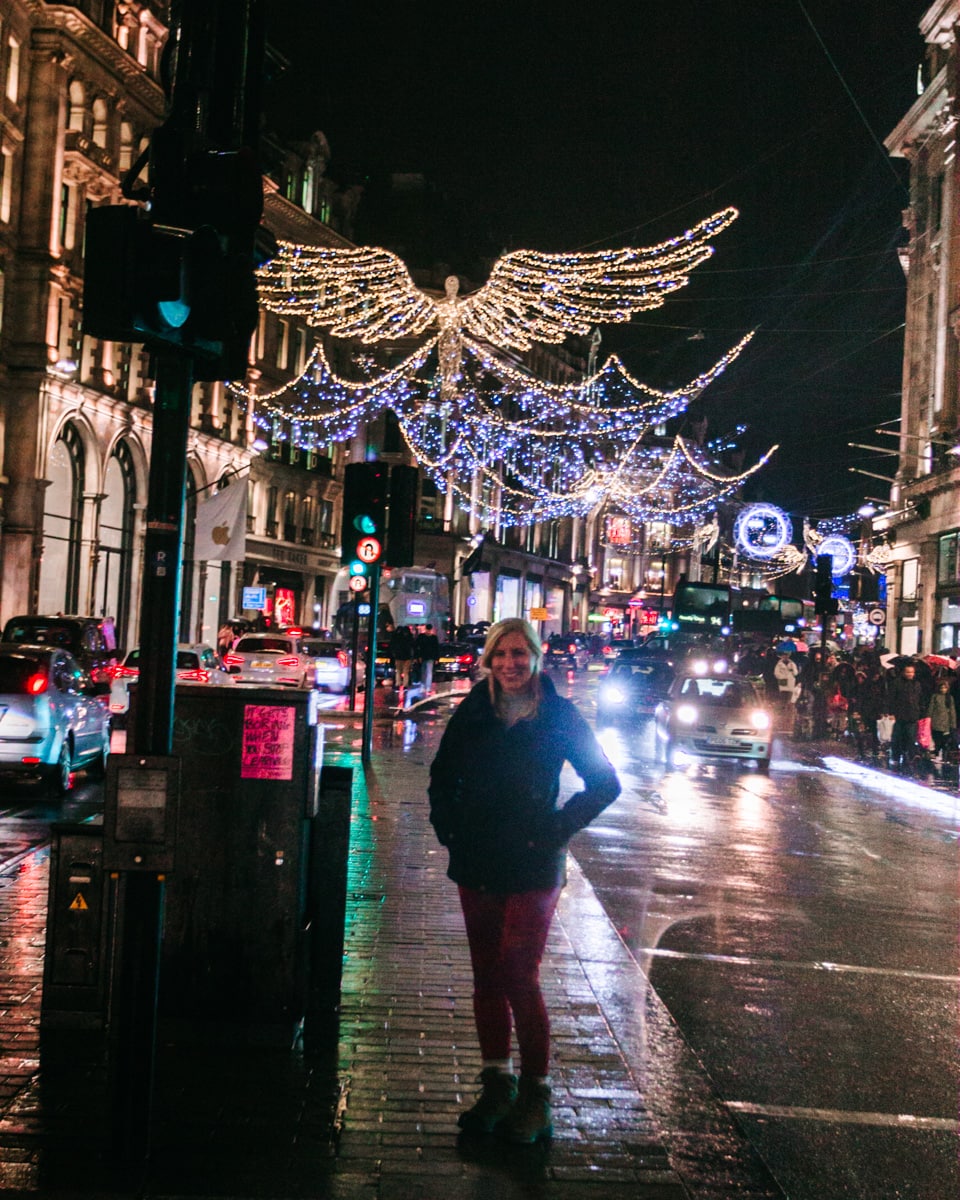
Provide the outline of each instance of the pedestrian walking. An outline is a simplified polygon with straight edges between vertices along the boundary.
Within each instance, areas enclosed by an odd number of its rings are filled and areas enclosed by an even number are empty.
[[[395,686],[399,689],[404,689],[409,686],[411,665],[414,653],[414,638],[410,629],[403,625],[398,625],[391,634],[389,645],[389,652],[394,662],[395,674]]]
[[[432,691],[434,665],[439,656],[439,640],[435,632],[432,623],[426,623],[423,628],[416,636],[414,644],[414,655],[420,664],[420,677],[425,696]]]
[[[228,623],[224,623],[219,629],[217,637],[217,647],[218,653],[221,658],[232,649],[235,641],[235,634],[232,626]]]
[[[481,1091],[474,1105],[460,1116],[458,1124],[467,1131],[500,1134],[512,1142],[533,1143],[552,1134],[549,1076],[550,1025],[540,986],[540,965],[552,918],[565,877],[566,842],[613,801],[621,790],[618,778],[587,723],[570,701],[559,696],[541,671],[543,650],[539,636],[527,621],[513,617],[491,626],[480,659],[485,678],[475,685],[451,718],[431,767],[429,790],[431,824],[449,855],[448,877],[458,886],[474,975],[474,1012],[482,1058]],[[558,809],[560,771],[567,760],[581,777],[585,786]],[[511,1058],[511,1013],[519,1055],[519,1082]]]
[[[951,749],[956,742],[957,720],[956,706],[950,688],[950,682],[944,678],[937,684],[937,688],[930,700],[927,715],[930,719],[935,755],[942,761],[945,750]]]
[[[900,675],[893,680],[888,690],[888,712],[894,721],[891,743],[891,762],[894,769],[901,769],[905,766],[909,767],[916,748],[919,721],[925,710],[921,685],[917,679],[915,666],[908,661],[903,667]]]
[[[781,706],[785,709],[789,709],[796,701],[798,684],[798,667],[789,653],[782,653],[774,669],[774,675],[778,685],[778,698]]]

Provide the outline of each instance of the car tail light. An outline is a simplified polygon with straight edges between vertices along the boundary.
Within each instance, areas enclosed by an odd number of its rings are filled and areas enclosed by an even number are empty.
[[[243,657],[237,654],[229,653],[222,658],[222,661],[225,667],[242,667],[244,662]]]
[[[23,757],[21,761],[23,765],[38,765],[41,763],[41,759],[38,757],[29,756],[31,757]]]
[[[576,653],[576,645],[572,643],[568,645],[568,653]]]
[[[138,678],[139,670],[137,667],[132,667],[120,665],[115,668],[114,674],[114,678]]]
[[[349,659],[347,654],[344,650],[337,651],[337,659],[340,666],[346,669],[349,665]]]
[[[38,673],[29,677],[25,684],[25,690],[27,694],[34,695],[40,694],[47,690],[48,680],[46,674]]]
[[[297,668],[300,664],[299,657],[295,656],[285,656],[277,659],[276,664],[277,667],[288,668]]]
[[[197,668],[188,670],[178,671],[176,677],[178,680],[192,682],[208,683],[210,679],[210,673],[207,669]]]
[[[457,657],[457,662],[460,664],[468,665],[472,664],[474,660],[473,655],[469,654],[462,654]]]
[[[126,709],[126,705],[119,703],[113,703],[109,705],[109,711],[117,713],[123,713]]]
[[[303,635],[303,629],[294,627],[293,628],[289,628],[284,631],[286,635],[290,637],[301,638]]]

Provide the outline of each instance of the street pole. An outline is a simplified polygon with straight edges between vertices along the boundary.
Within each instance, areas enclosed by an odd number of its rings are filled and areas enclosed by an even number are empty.
[[[379,610],[379,597],[381,568],[378,561],[371,565],[369,577],[370,611],[366,666],[366,684],[363,715],[361,749],[361,760],[364,765],[369,765],[371,758],[374,709],[376,650]]]
[[[351,669],[350,676],[350,693],[349,697],[350,709],[355,712],[356,708],[357,686],[357,666],[359,654],[359,599],[355,593],[352,605]],[[369,676],[367,676],[365,688],[369,689],[371,685]]]
[[[133,735],[133,753],[147,756],[169,756],[172,750],[175,668],[187,446],[193,374],[192,358],[178,353],[162,353],[157,356],[156,390],[147,501],[145,548],[140,614],[140,670]],[[114,1050],[111,1073],[111,1125],[114,1148],[127,1162],[142,1159],[148,1154],[153,1084],[164,891],[164,876],[145,871],[124,872],[119,937],[122,950],[115,994]]]

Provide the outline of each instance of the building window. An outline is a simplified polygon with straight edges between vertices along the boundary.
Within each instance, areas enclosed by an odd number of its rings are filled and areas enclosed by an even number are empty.
[[[960,530],[940,537],[939,541],[938,570],[937,580],[939,585],[949,585],[960,582]]]
[[[301,531],[300,542],[305,545],[313,545],[315,540],[316,518],[316,505],[313,497],[306,497],[303,502],[301,516]]]
[[[133,163],[133,149],[134,135],[132,125],[127,122],[121,122],[120,129],[119,169],[121,173],[128,172]]]
[[[296,542],[297,538],[296,517],[296,511],[297,497],[295,492],[289,491],[285,494],[284,501],[283,528],[283,540],[290,542]]]
[[[919,558],[904,560],[902,567],[902,578],[901,597],[902,601],[914,602],[918,599],[919,576]]]
[[[307,349],[307,336],[306,331],[302,328],[296,328],[294,336],[294,367],[295,373],[299,376],[303,374],[306,365]]]
[[[281,319],[278,324],[275,366],[282,371],[287,369],[289,357],[290,331],[290,325],[288,321]]]
[[[13,103],[18,102],[19,90],[20,56],[21,47],[19,40],[11,34],[8,39],[8,58],[5,91],[7,99]]]
[[[135,475],[131,453],[126,443],[121,441],[117,445],[108,463],[104,479],[104,498],[100,512],[95,611],[99,616],[113,616],[117,630],[125,630],[128,626],[133,540],[133,521],[136,499]]]
[[[277,533],[277,517],[278,489],[274,486],[270,486],[267,491],[267,499],[265,528],[267,536],[275,537]]]
[[[79,612],[80,574],[82,543],[81,539],[83,510],[84,456],[82,444],[74,426],[67,425],[51,450],[47,466],[49,484],[44,493],[43,546],[39,585],[39,612]]]
[[[92,140],[99,147],[106,149],[108,140],[108,108],[106,102],[103,98],[99,97],[93,102],[93,125]]]
[[[85,113],[85,92],[82,84],[78,79],[70,82],[68,94],[69,102],[67,127],[69,131],[83,132]]]
[[[12,204],[13,162],[12,151],[5,146],[0,152],[0,221],[8,224],[11,218]]]

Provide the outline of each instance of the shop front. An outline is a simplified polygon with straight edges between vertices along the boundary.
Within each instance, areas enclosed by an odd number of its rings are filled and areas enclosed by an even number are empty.
[[[243,565],[241,589],[237,598],[236,611],[246,619],[271,628],[298,626],[310,628],[326,628],[329,624],[328,610],[334,576],[333,564],[324,562],[318,552],[255,543],[248,539],[246,560]],[[244,600],[262,604],[263,608],[245,608]]]

